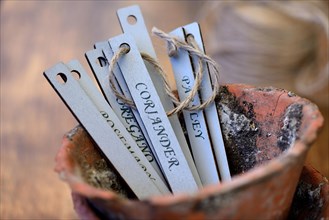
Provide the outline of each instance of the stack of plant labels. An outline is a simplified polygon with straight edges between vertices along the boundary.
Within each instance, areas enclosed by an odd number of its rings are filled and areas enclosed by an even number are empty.
[[[167,94],[161,77],[154,66],[142,59],[141,52],[145,53],[154,59],[156,58],[150,37],[146,29],[141,12],[138,6],[133,6],[118,10],[118,15],[124,34],[112,38],[106,41],[96,43],[94,49],[87,52],[86,57],[103,93],[101,94],[79,62],[75,60],[65,63],[59,63],[43,72],[47,79],[77,119],[91,136],[108,159],[139,199],[146,198],[155,195],[163,195],[171,193],[193,193],[204,186],[230,180],[230,176],[216,107],[214,103],[203,110],[183,111],[184,120],[183,125],[186,129],[188,136],[184,135],[181,123],[176,114],[168,117],[166,113],[175,107],[171,99]],[[185,99],[191,91],[194,85],[194,71],[197,67],[199,61],[191,57],[188,52],[180,50],[176,56],[170,57],[180,100]],[[192,34],[202,52],[204,50],[198,24],[195,23],[179,28],[169,34],[184,40]],[[203,77],[200,92],[193,99],[189,106],[199,105],[202,100],[206,100],[212,94],[212,87],[207,66],[205,63]],[[123,46],[127,50],[109,70],[109,64],[116,58]],[[135,107],[129,107],[117,94],[133,101]]]

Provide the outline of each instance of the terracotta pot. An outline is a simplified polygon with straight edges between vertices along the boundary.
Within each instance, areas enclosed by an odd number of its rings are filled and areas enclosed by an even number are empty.
[[[223,86],[216,102],[221,121],[225,144],[230,167],[233,177],[232,181],[209,186],[202,189],[194,195],[183,194],[172,196],[153,197],[142,201],[136,200],[129,189],[102,154],[84,129],[79,126],[75,128],[64,137],[62,146],[56,158],[56,170],[71,188],[76,211],[81,219],[115,218],[130,219],[271,219],[275,218],[282,219],[288,217],[294,195],[308,150],[323,123],[323,119],[317,107],[309,101],[284,90],[272,88],[256,88],[251,86],[236,84]]]
[[[289,215],[289,219],[329,219],[329,184],[327,178],[325,177],[310,165],[308,165],[303,168],[301,175],[295,194]]]

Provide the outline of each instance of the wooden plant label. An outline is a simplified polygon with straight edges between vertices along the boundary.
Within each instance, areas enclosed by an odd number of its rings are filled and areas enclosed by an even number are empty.
[[[109,85],[109,65],[101,49],[94,49],[86,52],[86,57],[96,79],[104,95],[121,122],[134,140],[142,152],[149,162],[157,172],[163,181],[165,182],[165,180],[160,169],[152,152],[140,128],[130,107],[127,106],[111,92],[111,89]],[[116,80],[115,82],[117,90],[118,88],[122,92]]]
[[[174,132],[158,95],[135,43],[131,36],[124,34],[109,40],[113,53],[115,53],[124,45],[129,47],[130,51],[119,59],[118,64],[125,79],[128,87],[149,135],[152,142],[163,171],[174,194],[184,192],[189,193],[193,193],[197,191],[198,187],[195,181],[192,173],[181,149],[178,141]]]
[[[135,149],[130,144],[129,135],[123,134],[126,131],[106,102],[100,103],[94,103],[99,101],[96,94],[93,92],[98,90],[87,82],[92,80],[77,68],[68,69],[63,63],[60,63],[45,71],[44,74],[50,83],[76,118],[85,128],[122,177],[140,200],[155,195],[162,195],[169,192],[163,187],[158,187],[155,183],[161,186],[161,180],[151,165],[147,165],[148,162],[142,153],[134,153],[130,152],[139,149],[136,145]],[[140,162],[137,162],[136,157],[143,158]],[[77,80],[72,74],[72,72],[77,74]],[[127,137],[127,142],[122,139]],[[72,67],[74,61],[69,64]],[[92,100],[93,96],[96,99]]]
[[[86,92],[103,116],[120,139],[126,147],[136,160],[158,187],[161,191],[165,193],[170,193],[168,188],[158,174],[150,164],[133,139],[114,112],[93,84],[92,80],[90,78],[84,70],[80,63],[76,60],[73,60],[67,64],[67,65],[71,71],[79,73],[80,77],[78,81],[81,86]]]
[[[229,168],[222,134],[220,124],[219,118],[215,103],[210,104],[204,111],[208,127],[209,133],[212,143],[213,149],[222,181],[227,181],[231,180],[231,177]],[[190,24],[183,27],[185,34],[185,39],[189,35],[193,35],[194,38],[200,50],[205,54],[205,50],[203,44],[201,32],[198,23],[195,22]],[[204,62],[204,69],[203,67],[204,74],[201,85],[202,90],[201,88],[200,92],[202,100],[206,100],[211,96],[212,92],[212,84],[210,79],[208,66]],[[195,70],[198,65],[198,60],[195,58],[193,58],[192,61]]]
[[[119,66],[115,66],[113,70],[115,77],[120,89],[127,99],[133,100],[129,90],[124,78],[123,77],[120,68],[117,67]],[[152,150],[152,152],[155,152],[151,141],[141,118],[138,111],[135,109],[131,109],[132,112],[148,144]],[[114,54],[110,46],[108,41],[102,41],[104,42],[99,42],[95,44],[95,48],[97,49],[101,49],[102,50],[105,57],[108,61],[111,60]],[[155,153],[154,155],[159,165],[159,161]]]
[[[139,51],[146,53],[155,59],[156,59],[156,54],[152,44],[152,42],[144,22],[143,16],[140,9],[137,5],[126,7],[118,10],[117,13],[123,32],[129,34],[133,37],[135,41]],[[169,117],[169,119],[171,124],[177,137],[179,143],[186,159],[193,174],[195,180],[199,187],[202,187],[201,181],[192,157],[183,131],[180,123],[176,114]],[[169,97],[166,93],[161,76],[159,74],[152,66],[145,62],[145,64],[158,95],[164,108],[167,112],[173,109],[174,105]]]
[[[208,134],[207,127],[204,116],[203,111],[185,111],[184,109],[183,113],[186,127],[194,160],[202,182],[204,186],[218,183],[219,179],[217,170],[212,150],[211,142]],[[176,56],[172,56],[170,59],[175,77],[177,88],[178,93],[181,101],[182,100],[186,99],[195,83],[193,70],[191,64],[190,58],[188,52],[183,50],[177,50],[178,54]],[[178,28],[169,34],[176,37],[180,39],[184,39],[184,33],[182,28]],[[200,105],[200,101],[198,93],[194,97],[189,106],[193,106]]]

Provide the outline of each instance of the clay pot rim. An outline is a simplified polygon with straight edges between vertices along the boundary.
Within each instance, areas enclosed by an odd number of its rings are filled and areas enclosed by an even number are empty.
[[[240,191],[244,188],[262,181],[263,180],[278,175],[280,171],[292,163],[296,163],[296,158],[304,152],[309,150],[310,146],[314,141],[318,131],[321,127],[323,123],[323,118],[318,110],[317,106],[306,99],[298,97],[298,102],[304,103],[303,114],[307,111],[309,115],[313,115],[299,139],[286,151],[277,157],[271,160],[266,164],[254,168],[242,175],[238,175],[232,178],[232,181],[228,182],[222,182],[219,184],[211,185],[201,189],[195,194],[191,195],[184,193],[175,195],[156,196],[141,200],[135,200],[124,198],[112,191],[107,191],[93,187],[74,175],[69,163],[69,153],[68,155],[69,148],[74,145],[69,141],[67,136],[64,136],[62,145],[56,157],[56,165],[55,170],[63,180],[68,183],[72,191],[90,199],[95,198],[100,199],[109,200],[123,206],[129,206],[147,202],[148,205],[159,206],[174,205],[187,200],[200,200],[214,195],[215,194],[224,194],[233,190]],[[234,84],[232,85],[244,87],[244,89],[254,89],[257,87],[241,84]],[[264,87],[268,89],[273,87]]]

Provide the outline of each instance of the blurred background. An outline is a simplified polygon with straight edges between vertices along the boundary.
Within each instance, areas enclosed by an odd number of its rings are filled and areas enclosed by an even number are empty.
[[[54,158],[60,146],[63,134],[78,124],[43,76],[43,71],[60,61],[66,62],[74,58],[79,59],[91,75],[83,54],[92,48],[95,42],[104,40],[122,33],[116,15],[116,9],[134,4],[140,4],[148,30],[155,26],[167,32],[179,26],[196,21],[200,22],[207,51],[221,66],[221,75],[222,83],[246,83],[256,85],[281,87],[292,91],[301,96],[306,97],[318,105],[325,119],[325,125],[317,140],[312,147],[307,160],[325,176],[329,177],[328,98],[328,8],[327,1],[201,1],[22,1],[1,1],[1,88],[1,170],[0,219],[69,219],[76,218],[72,204],[69,187],[60,180],[54,170]],[[171,70],[164,43],[158,39],[152,38],[160,61],[169,74]]]

